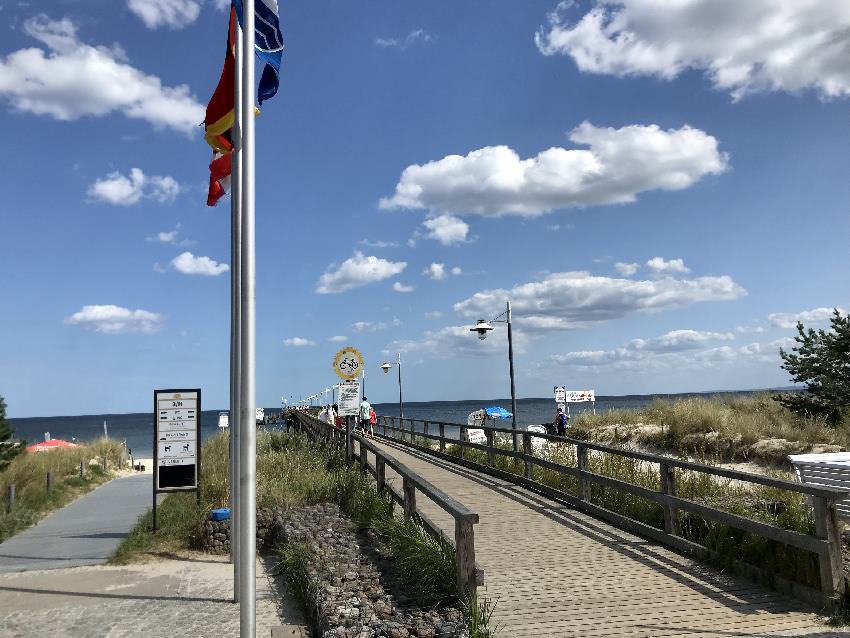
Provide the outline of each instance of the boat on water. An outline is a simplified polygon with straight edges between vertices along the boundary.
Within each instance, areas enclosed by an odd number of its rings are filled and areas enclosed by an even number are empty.
[[[218,428],[229,428],[229,412],[223,411],[218,413]]]

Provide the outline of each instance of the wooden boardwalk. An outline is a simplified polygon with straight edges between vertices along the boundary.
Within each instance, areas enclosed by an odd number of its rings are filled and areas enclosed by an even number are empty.
[[[476,560],[486,573],[486,596],[497,602],[495,617],[500,637],[529,636],[620,637],[736,637],[809,636],[849,638],[850,632],[825,628],[820,617],[806,606],[744,580],[733,577],[609,525],[590,516],[537,495],[525,489],[386,440],[376,440],[378,445],[404,464],[479,514],[481,522],[475,526]],[[454,520],[425,497],[418,500],[419,508],[453,538]],[[402,481],[387,467],[387,480]]]

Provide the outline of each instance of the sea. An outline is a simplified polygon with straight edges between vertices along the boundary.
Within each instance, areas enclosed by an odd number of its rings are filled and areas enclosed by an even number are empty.
[[[137,413],[38,417],[9,419],[17,438],[32,443],[43,441],[48,433],[50,437],[79,442],[90,441],[104,435],[104,422],[108,436],[125,442],[136,458],[151,458],[153,454],[153,413]],[[485,400],[435,401],[404,403],[404,418],[423,419],[448,423],[466,423],[468,414],[487,407],[496,406],[511,410],[510,398]],[[573,415],[594,409],[598,412],[616,409],[634,410],[644,407],[656,398],[677,399],[695,396],[706,396],[706,392],[685,394],[606,396],[598,396],[594,406],[589,403],[571,405],[570,410]],[[517,425],[522,428],[531,424],[552,423],[557,405],[552,398],[524,398],[517,401]],[[202,411],[201,420],[201,434],[202,440],[217,433],[219,410]],[[382,403],[373,405],[379,415],[399,416],[399,403]],[[280,407],[265,409],[266,415],[273,418],[279,414]],[[744,391],[712,394],[749,394],[755,391]],[[447,431],[449,437],[455,432]],[[270,428],[278,427],[271,423]]]

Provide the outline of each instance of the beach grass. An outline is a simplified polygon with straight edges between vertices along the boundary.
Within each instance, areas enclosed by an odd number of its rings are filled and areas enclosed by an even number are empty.
[[[596,413],[582,412],[572,420],[570,436],[586,440],[640,444],[679,454],[719,456],[726,460],[757,460],[763,464],[779,467],[787,466],[787,454],[808,451],[813,446],[835,446],[839,448],[850,448],[850,420],[833,425],[823,418],[798,415],[786,409],[774,399],[774,394],[765,392],[752,395],[723,394],[675,399],[656,399],[645,407],[633,410],[609,410]]]
[[[74,448],[60,448],[44,452],[26,452],[14,458],[4,471],[0,472],[0,487],[2,491],[2,510],[0,514],[0,542],[33,525],[49,513],[68,504],[76,498],[110,479],[113,475],[109,468],[116,468],[125,450],[118,440],[102,438],[87,444],[82,444]],[[10,509],[7,499],[9,485],[15,486],[15,505]],[[51,490],[47,490],[47,474],[52,473],[53,480]],[[81,463],[83,468],[82,476],[80,471]]]

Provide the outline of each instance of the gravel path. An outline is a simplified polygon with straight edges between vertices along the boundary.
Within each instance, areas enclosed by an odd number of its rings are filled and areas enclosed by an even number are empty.
[[[0,573],[7,572],[63,568],[104,563],[136,522],[138,518],[151,504],[152,474],[148,473],[115,479],[101,486],[65,507],[49,515],[33,527],[23,531],[0,544]]]

